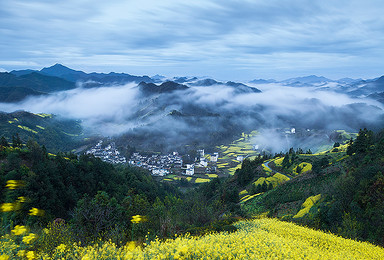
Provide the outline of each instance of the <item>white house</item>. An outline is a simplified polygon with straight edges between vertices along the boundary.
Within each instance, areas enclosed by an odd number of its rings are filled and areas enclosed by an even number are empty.
[[[170,173],[169,172],[169,171],[165,169],[155,168],[153,169],[152,170],[152,175],[160,176],[164,176]]]
[[[189,175],[190,176],[194,175],[194,165],[192,164],[187,164],[186,167],[187,167],[186,170],[185,175]]]
[[[217,162],[219,155],[218,153],[213,153],[213,155],[211,155],[210,160],[212,162]]]

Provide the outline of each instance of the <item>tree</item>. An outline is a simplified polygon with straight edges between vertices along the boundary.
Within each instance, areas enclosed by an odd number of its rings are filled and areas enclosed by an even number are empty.
[[[16,137],[14,134],[12,137],[12,145],[14,148],[19,147],[23,146],[22,145],[22,142],[20,138],[18,133],[16,133]]]
[[[261,187],[262,192],[266,192],[268,189],[268,185],[266,181],[264,181]]]
[[[2,136],[0,142],[0,146],[5,147],[9,147],[9,145],[7,141],[4,136]]]
[[[105,192],[99,191],[92,200],[87,194],[80,200],[78,201],[77,206],[74,210],[72,222],[73,221],[74,225],[78,231],[79,236],[81,236],[84,242],[89,242],[101,235],[102,233],[113,229],[118,224],[125,226],[125,223],[129,223],[126,218],[122,207],[118,204],[116,199],[111,197]]]
[[[290,160],[289,155],[290,154],[286,153],[282,163],[283,168],[288,168],[290,165]]]

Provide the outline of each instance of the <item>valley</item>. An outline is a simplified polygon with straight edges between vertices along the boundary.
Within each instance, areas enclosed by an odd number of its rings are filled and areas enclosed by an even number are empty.
[[[382,147],[384,115],[380,97],[381,79],[332,81],[322,77],[310,76],[281,81],[257,81],[245,83],[193,77],[171,78],[137,76],[121,73],[85,73],[57,65],[37,71],[13,71],[8,82],[32,89],[16,100],[6,98],[0,105],[0,128],[1,132],[0,155],[0,179],[3,197],[1,202],[3,234],[19,232],[29,222],[30,230],[23,235],[23,240],[34,242],[21,244],[19,249],[12,249],[4,244],[18,243],[14,237],[0,245],[8,255],[14,256],[27,249],[54,258],[59,254],[70,257],[74,251],[64,249],[75,243],[82,256],[90,254],[90,250],[110,250],[111,254],[119,252],[133,256],[151,255],[149,251],[177,242],[178,237],[186,243],[208,239],[235,239],[245,232],[254,234],[257,230],[247,225],[265,225],[267,241],[255,240],[252,244],[266,245],[271,237],[284,233],[279,227],[289,224],[300,225],[344,236],[338,243],[353,246],[348,238],[382,245],[383,230],[370,228],[381,225],[382,197]],[[301,231],[328,241],[330,237],[306,228]],[[198,256],[178,249],[168,255]],[[109,242],[101,249],[93,242],[97,240]],[[289,226],[297,239],[296,229],[305,227]],[[55,86],[42,91],[54,82]],[[263,223],[270,217],[272,223]],[[56,226],[52,220],[62,223]],[[367,244],[373,251],[378,249]],[[45,92],[38,95],[32,91]],[[301,255],[292,249],[292,254]]]
[[[384,259],[384,21],[383,17],[384,1],[330,1],[219,1],[215,0],[193,1],[91,1],[1,0],[0,16],[0,260],[96,260],[295,259]]]

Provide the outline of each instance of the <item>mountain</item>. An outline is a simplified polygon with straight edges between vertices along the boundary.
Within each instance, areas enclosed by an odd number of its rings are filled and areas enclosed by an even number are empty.
[[[72,89],[75,88],[75,84],[64,79],[52,76],[47,76],[36,72],[32,72],[28,74],[24,74],[17,77],[14,73],[9,73],[0,73],[0,87],[20,87],[27,88],[31,89],[35,91],[47,93]]]
[[[158,85],[151,83],[141,82],[138,86],[141,91],[145,94],[165,93],[169,93],[178,90],[184,90],[189,88],[185,85],[180,84],[172,81],[168,81]]]
[[[217,81],[213,79],[208,78],[208,79],[199,80],[195,82],[188,84],[191,86],[207,86],[220,85],[224,85],[232,87],[235,89],[236,94],[249,93],[259,93],[261,92],[259,89],[248,86],[242,83],[240,83],[229,81],[225,83]]]
[[[190,78],[188,77],[174,77],[173,80],[174,81],[178,83],[184,83],[196,81],[199,78],[195,77]]]
[[[350,84],[355,83],[363,80],[361,78],[357,79],[347,78],[343,78],[336,81],[339,83],[344,84]]]
[[[79,71],[74,70],[60,64],[56,64],[52,66],[44,68],[40,71],[41,74],[58,77],[65,79],[69,81],[75,82],[79,79],[85,77],[86,77],[87,74],[85,72]]]
[[[73,120],[63,119],[53,115],[43,114],[35,114],[23,111],[16,111],[18,112],[8,113],[0,112],[0,134],[10,141],[12,136],[19,133],[20,138],[25,142],[30,139],[35,140],[40,144],[45,146],[50,152],[69,151],[81,145],[84,141],[83,130],[79,121]]]
[[[259,89],[248,86],[242,83],[238,83],[230,81],[229,81],[224,85],[230,86],[235,88],[235,92],[239,94],[242,93],[251,93],[249,92],[257,93],[261,93],[261,91]]]
[[[193,83],[190,83],[191,86],[206,86],[219,85],[223,85],[223,83],[221,82],[219,82],[213,79],[208,78],[208,79],[199,80]]]
[[[308,84],[321,84],[329,82],[331,82],[334,80],[331,80],[322,76],[311,75],[309,76],[299,77],[287,79],[288,80],[283,80],[282,83],[284,83],[288,85],[293,85],[298,86]]]
[[[45,93],[39,92],[29,88],[19,87],[1,87],[0,90],[0,102],[10,103],[17,102],[18,102],[24,99],[29,96],[34,96],[45,95]]]
[[[39,72],[45,75],[47,75],[59,77],[72,82],[81,82],[85,83],[86,88],[87,82],[91,82],[91,86],[90,84],[88,87],[98,86],[92,84],[96,83],[109,84],[124,84],[132,82],[138,83],[143,81],[144,82],[153,82],[154,80],[147,76],[134,76],[129,74],[123,73],[118,73],[112,72],[107,74],[103,73],[95,73],[97,72],[90,73],[86,73],[82,71],[77,71],[69,68],[60,64],[56,64],[50,67],[44,68]]]
[[[17,70],[19,71],[14,70],[10,72],[12,74],[18,76],[26,75],[34,72],[38,72],[39,71],[28,69],[24,70]]]
[[[381,93],[375,93],[368,95],[368,98],[371,98],[380,102],[384,104],[384,92],[379,92]]]
[[[384,90],[384,75],[380,77],[372,80],[363,80],[351,85],[350,88],[353,89],[349,91],[349,94],[355,96],[367,96],[371,94],[383,92]]]
[[[256,79],[251,81],[248,83],[259,84],[266,84],[278,82],[276,80],[272,79],[264,80],[266,79]]]
[[[152,79],[154,83],[159,83],[163,82],[166,78],[167,77],[157,74],[153,76],[151,76],[151,80]]]

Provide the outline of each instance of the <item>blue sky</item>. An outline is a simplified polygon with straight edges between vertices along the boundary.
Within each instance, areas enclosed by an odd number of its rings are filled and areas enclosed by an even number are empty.
[[[54,1],[48,0],[0,0],[0,69],[7,70],[31,68],[36,69],[61,63],[72,68],[89,72],[124,72],[137,75],[147,75],[162,74],[168,76],[210,76],[220,80],[250,80],[258,78],[269,78],[282,79],[313,74],[325,76],[334,79],[345,77],[375,78],[384,74],[384,0],[263,0],[192,0],[133,0],[129,1],[61,0]]]

